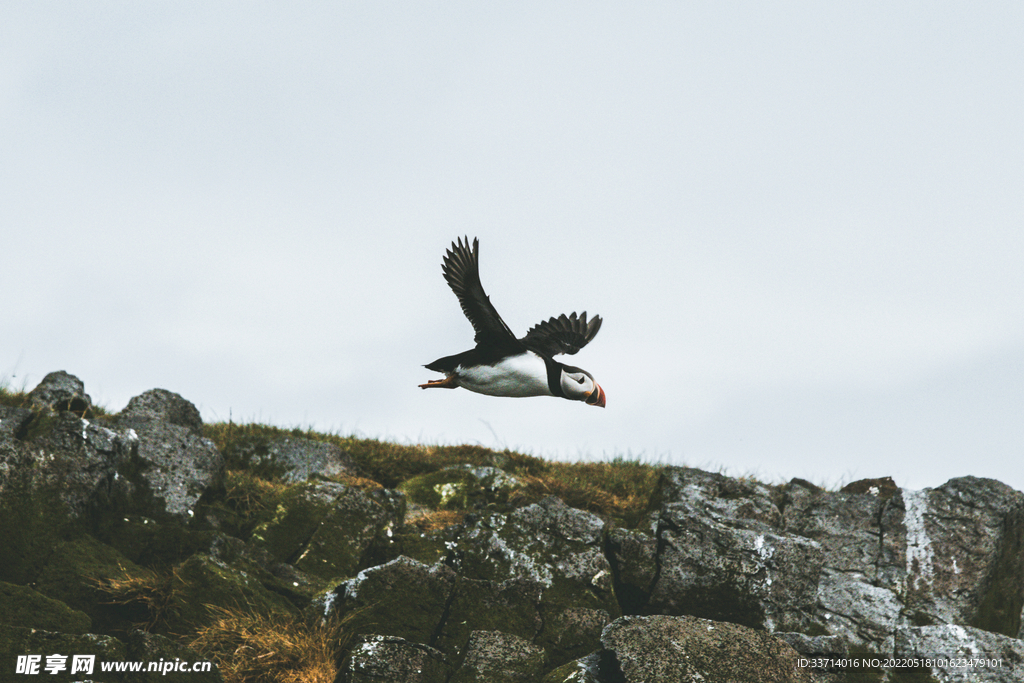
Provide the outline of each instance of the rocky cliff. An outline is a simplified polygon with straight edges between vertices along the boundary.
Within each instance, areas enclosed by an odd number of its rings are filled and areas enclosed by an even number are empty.
[[[55,680],[82,680],[80,673],[42,670],[49,655],[95,654],[98,661],[222,662],[221,672],[96,673],[96,681],[256,679],[218,659],[232,644],[212,635],[228,619],[250,618],[273,636],[298,623],[323,635],[328,661],[318,680],[340,681],[597,683],[655,681],[1024,681],[1024,495],[994,480],[962,477],[931,490],[905,491],[886,478],[860,481],[831,492],[799,479],[777,486],[683,467],[664,468],[640,523],[628,524],[569,506],[555,495],[531,501],[516,495],[524,483],[500,467],[501,458],[419,474],[386,488],[367,477],[340,447],[320,441],[288,436],[248,441],[227,456],[208,438],[196,407],[178,395],[158,388],[136,397],[117,415],[97,415],[79,379],[54,372],[15,405],[0,407],[0,680],[24,680],[29,655],[41,655],[40,672]],[[283,642],[268,649],[280,658],[280,681],[296,679]],[[412,523],[436,512],[433,524]]]

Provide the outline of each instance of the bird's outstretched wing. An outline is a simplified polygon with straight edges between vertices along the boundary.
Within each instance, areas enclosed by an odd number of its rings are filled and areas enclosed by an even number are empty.
[[[557,318],[551,318],[532,327],[521,341],[531,350],[549,356],[560,354],[575,354],[595,337],[601,327],[602,319],[596,315],[588,323],[586,311],[577,317],[575,312],[568,316],[563,314]]]
[[[464,313],[474,327],[476,344],[487,343],[495,345],[514,344],[518,343],[514,335],[495,309],[484,291],[480,280],[478,258],[479,252],[478,239],[474,238],[471,251],[467,236],[464,243],[462,237],[452,244],[452,248],[446,252],[443,263],[443,271],[445,279],[457,297]]]

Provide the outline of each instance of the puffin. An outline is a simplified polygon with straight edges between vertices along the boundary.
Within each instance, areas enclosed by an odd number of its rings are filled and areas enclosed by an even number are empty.
[[[475,330],[475,348],[453,355],[440,358],[424,366],[429,370],[444,373],[446,377],[419,384],[421,388],[463,388],[486,395],[516,397],[553,396],[601,407],[606,406],[606,394],[590,373],[580,368],[558,362],[553,357],[560,354],[573,355],[589,343],[599,331],[603,320],[597,314],[588,320],[586,312],[553,317],[534,326],[521,339],[515,336],[491,303],[482,286],[479,273],[479,240],[474,238],[471,249],[467,237],[457,239],[446,252],[442,266],[444,278],[457,297],[464,313]]]

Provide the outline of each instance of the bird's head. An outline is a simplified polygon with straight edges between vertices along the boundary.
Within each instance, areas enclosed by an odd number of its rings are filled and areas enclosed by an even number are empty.
[[[601,387],[588,372],[579,368],[568,366],[563,366],[560,381],[561,388],[565,396],[570,399],[583,401],[589,405],[605,407],[606,403],[606,395]]]

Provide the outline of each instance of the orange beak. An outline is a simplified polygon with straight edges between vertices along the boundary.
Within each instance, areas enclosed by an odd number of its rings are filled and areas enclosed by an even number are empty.
[[[593,405],[604,408],[606,404],[606,395],[602,388],[597,384],[595,383],[595,389],[584,402],[590,405]]]

